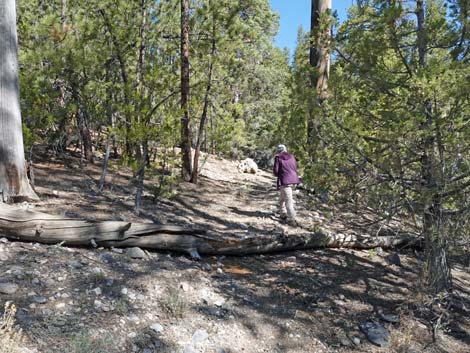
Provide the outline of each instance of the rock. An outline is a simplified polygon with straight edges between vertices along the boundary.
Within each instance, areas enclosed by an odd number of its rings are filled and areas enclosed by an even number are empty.
[[[102,289],[99,287],[97,287],[93,289],[92,292],[93,292],[98,296],[102,295]]]
[[[396,252],[385,257],[385,259],[388,263],[392,265],[401,266],[401,261],[399,256]]]
[[[125,287],[124,286],[121,290],[121,294],[126,295],[128,294],[128,289]]]
[[[227,353],[227,352],[224,348],[218,347],[220,348],[217,348],[216,352],[219,353]]]
[[[147,256],[146,254],[141,248],[137,247],[133,247],[131,248],[127,248],[125,251],[126,255],[127,255],[132,258],[139,259],[143,259],[147,258]]]
[[[394,315],[384,314],[382,310],[379,310],[378,312],[378,316],[383,320],[390,323],[398,323],[400,322],[400,318],[399,315]]]
[[[369,341],[378,346],[383,348],[388,346],[390,337],[388,330],[381,325],[371,321],[367,321],[359,325],[359,329],[365,334]]]
[[[157,323],[155,323],[151,325],[150,328],[151,329],[155,332],[158,333],[162,333],[163,331],[163,326]]]
[[[247,173],[256,174],[258,170],[258,167],[256,163],[253,159],[249,158],[246,158],[246,159],[240,162],[238,166],[238,170],[242,173]]]
[[[191,340],[194,343],[198,343],[202,342],[208,338],[209,336],[206,330],[202,329],[199,329],[194,332],[194,333]]]
[[[40,283],[40,279],[38,278],[33,278],[32,280],[32,284],[35,285],[39,285]]]
[[[125,251],[123,249],[119,248],[112,247],[111,250],[112,251],[119,254],[121,254]]]
[[[45,304],[47,302],[47,298],[43,296],[39,295],[37,295],[32,298],[33,302],[34,302],[38,304]]]
[[[104,253],[100,255],[100,261],[106,264],[111,263],[112,263],[116,262],[115,258],[110,254],[106,253]]]
[[[341,345],[347,347],[351,346],[351,342],[348,338],[344,337],[340,339],[340,341]]]
[[[83,267],[82,263],[80,261],[76,260],[72,260],[68,261],[68,266],[70,266],[72,268],[78,269]]]
[[[0,283],[0,294],[6,294],[8,295],[13,294],[20,288],[15,283],[9,282],[2,282],[4,283]]]
[[[101,309],[103,307],[103,303],[101,301],[97,300],[96,301],[95,299],[94,304],[95,309]]]
[[[352,342],[357,346],[359,346],[361,344],[361,340],[357,337],[353,336],[355,337],[352,337]]]

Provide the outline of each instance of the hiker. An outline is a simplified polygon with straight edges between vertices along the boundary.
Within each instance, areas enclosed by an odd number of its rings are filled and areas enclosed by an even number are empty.
[[[293,192],[292,186],[300,183],[297,171],[297,163],[295,158],[292,154],[288,153],[285,145],[281,144],[277,146],[277,153],[274,164],[273,172],[277,179],[277,189],[280,190],[280,216],[282,220],[287,220],[289,224],[293,225],[297,224],[295,220],[296,212],[294,207]]]

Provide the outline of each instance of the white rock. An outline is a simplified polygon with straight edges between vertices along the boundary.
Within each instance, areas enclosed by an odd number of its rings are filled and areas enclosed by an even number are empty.
[[[155,323],[151,325],[150,328],[151,329],[157,333],[162,333],[163,331],[163,326],[157,323]]]

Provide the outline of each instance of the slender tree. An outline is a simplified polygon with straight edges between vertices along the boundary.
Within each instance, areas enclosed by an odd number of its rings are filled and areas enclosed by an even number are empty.
[[[16,24],[16,4],[15,0],[5,0],[0,3],[0,190],[1,196],[0,201],[37,198],[29,183],[27,177],[23,141],[20,106],[19,102],[18,67],[18,54]]]
[[[182,175],[183,179],[187,180],[190,178],[192,169],[191,162],[191,149],[190,126],[190,76],[189,53],[190,44],[189,41],[189,0],[181,0],[181,105],[183,113],[181,120],[181,144],[182,166]]]

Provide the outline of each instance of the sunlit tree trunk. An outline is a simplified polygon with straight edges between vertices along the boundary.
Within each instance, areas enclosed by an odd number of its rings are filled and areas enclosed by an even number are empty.
[[[190,126],[190,77],[189,54],[189,0],[181,0],[181,106],[183,111],[183,115],[181,119],[181,144],[182,166],[182,176],[184,180],[189,180],[192,168],[191,165],[191,149]]]
[[[15,0],[2,0],[0,3],[0,201],[6,201],[26,199],[37,199],[36,195],[32,189],[27,178],[24,152],[19,95],[18,72],[18,54],[16,24],[16,5]]]
[[[309,63],[311,67],[310,82],[310,86],[312,93],[312,97],[309,104],[309,114],[307,128],[307,141],[312,161],[315,161],[315,152],[317,143],[318,127],[319,126],[318,119],[319,119],[316,107],[321,107],[324,101],[327,97],[327,84],[329,75],[330,61],[330,55],[331,27],[330,22],[331,4],[331,0],[312,0],[311,5],[311,17]]]

